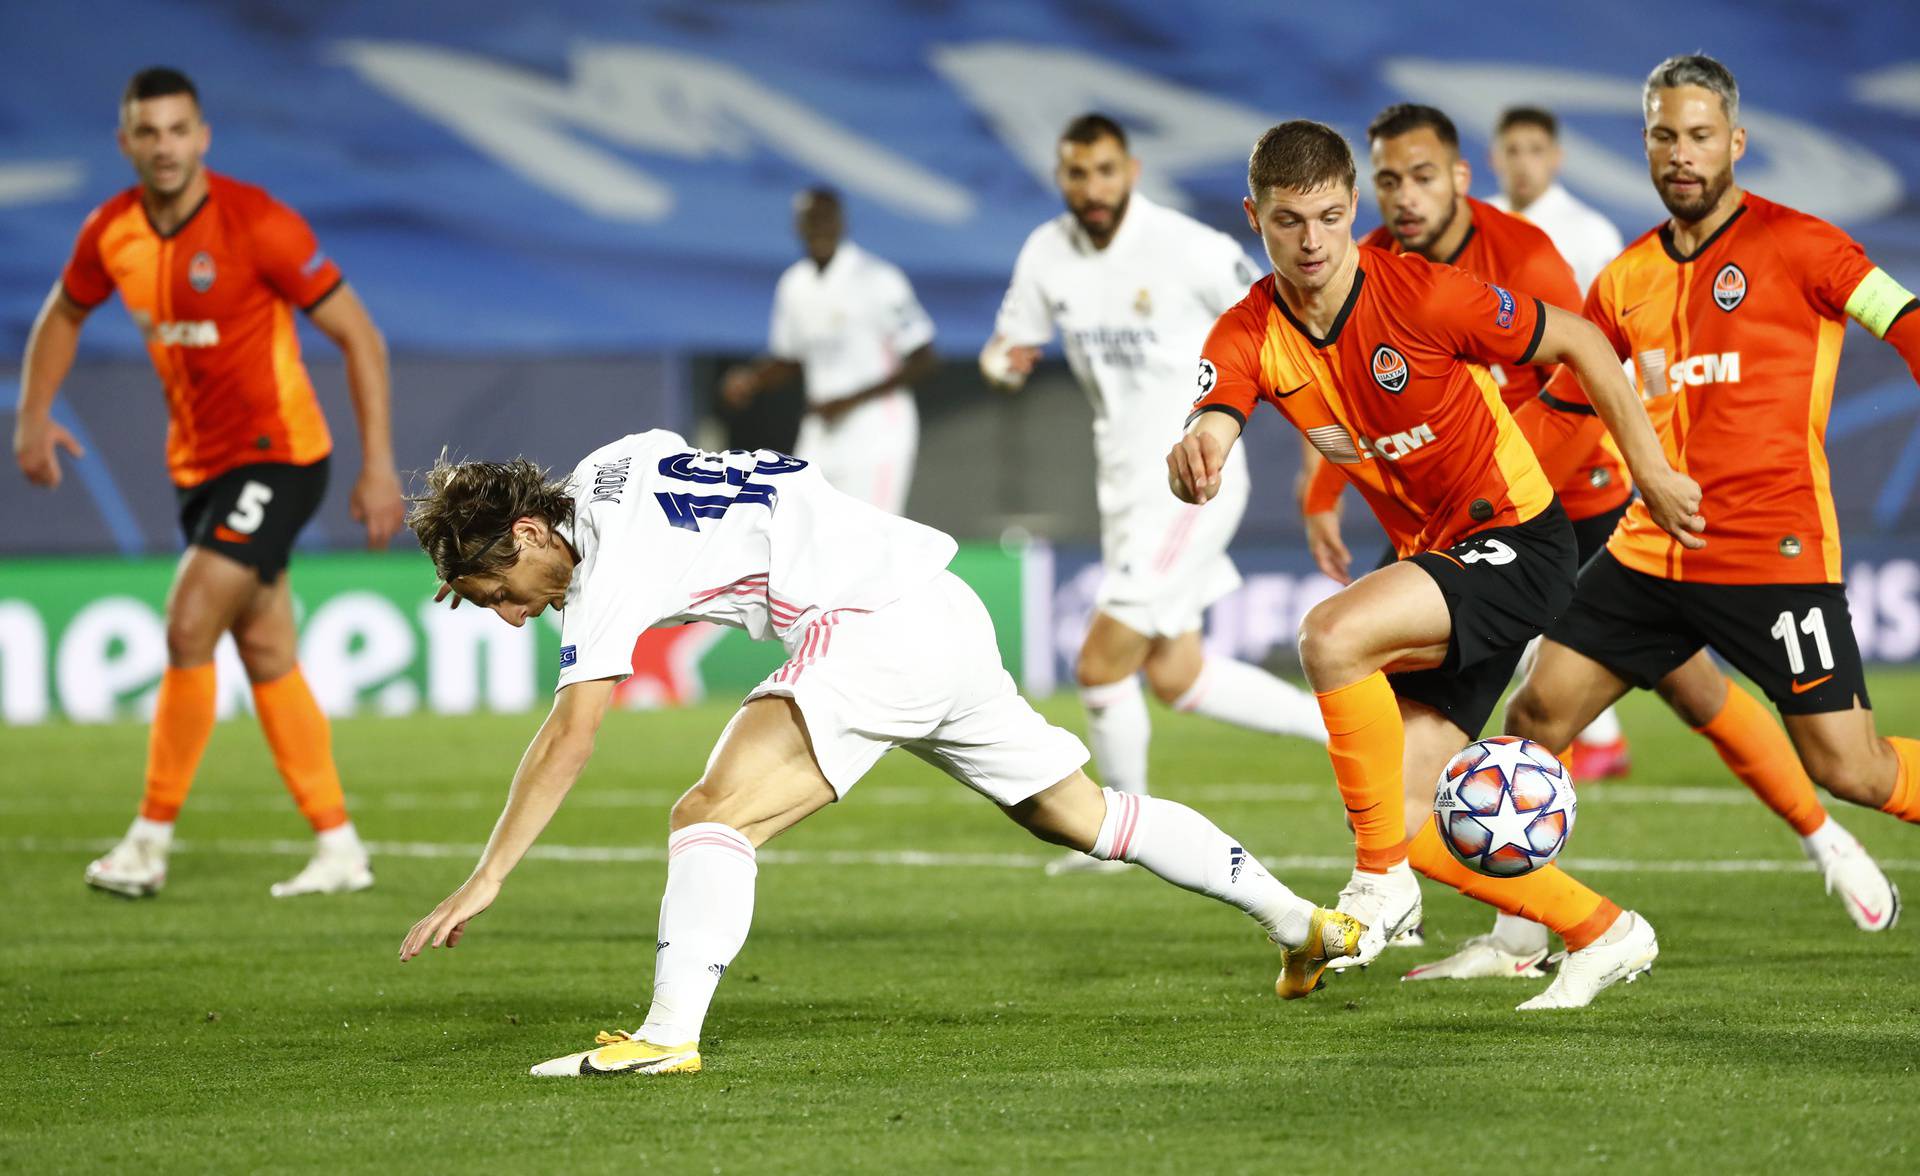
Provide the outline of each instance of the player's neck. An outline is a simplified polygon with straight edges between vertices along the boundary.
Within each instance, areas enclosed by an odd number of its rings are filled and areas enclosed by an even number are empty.
[[[1276,273],[1275,288],[1292,318],[1315,338],[1324,340],[1338,319],[1352,290],[1358,270],[1359,248],[1352,244],[1333,278],[1324,286],[1316,290],[1307,290],[1294,285]]]
[[[1730,184],[1714,207],[1699,220],[1687,221],[1676,216],[1670,218],[1671,237],[1674,250],[1685,258],[1696,252],[1731,219],[1741,206],[1744,198],[1744,190],[1736,184]]]
[[[1524,200],[1512,192],[1506,193],[1509,211],[1517,215],[1525,213],[1527,209],[1531,208],[1546,196],[1552,185],[1550,184],[1528,199]]]
[[[196,168],[191,179],[176,192],[170,195],[159,194],[143,186],[141,192],[141,199],[151,225],[162,235],[171,234],[197,209],[207,196],[209,187],[204,166]]]
[[[1472,208],[1462,199],[1457,202],[1446,229],[1424,248],[1415,251],[1429,261],[1448,265],[1458,256],[1473,228]]]

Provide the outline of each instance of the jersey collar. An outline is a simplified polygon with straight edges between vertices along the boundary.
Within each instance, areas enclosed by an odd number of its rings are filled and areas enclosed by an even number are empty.
[[[1365,270],[1357,265],[1353,284],[1347,297],[1324,339],[1314,336],[1308,328],[1296,318],[1279,293],[1277,287],[1277,278],[1270,274],[1266,280],[1269,284],[1269,294],[1274,304],[1291,325],[1317,350],[1327,348],[1335,343],[1358,301],[1365,279]],[[1356,242],[1353,248],[1360,248]]]
[[[1676,263],[1685,264],[1696,260],[1705,254],[1743,217],[1749,206],[1743,196],[1741,206],[1690,255],[1684,255],[1679,252],[1674,242],[1671,218],[1659,229],[1659,239],[1668,257]]]

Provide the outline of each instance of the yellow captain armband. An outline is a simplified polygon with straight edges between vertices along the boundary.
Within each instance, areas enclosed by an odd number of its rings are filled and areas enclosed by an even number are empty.
[[[1876,267],[1858,284],[1846,303],[1845,313],[1878,338],[1882,338],[1902,309],[1915,299],[1915,295],[1904,287],[1883,269]]]

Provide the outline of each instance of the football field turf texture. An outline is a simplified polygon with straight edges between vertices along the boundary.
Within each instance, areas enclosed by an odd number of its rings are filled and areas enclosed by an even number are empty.
[[[718,992],[699,1076],[583,1081],[530,1079],[529,1064],[589,1046],[596,1029],[638,1026],[648,999],[668,804],[696,777],[730,706],[610,716],[590,768],[543,839],[459,948],[398,965],[401,935],[468,874],[539,715],[338,721],[335,742],[358,826],[375,848],[376,888],[342,898],[269,899],[267,885],[297,870],[311,844],[250,719],[222,724],[182,818],[167,890],[136,903],[86,890],[81,868],[124,830],[138,796],[143,727],[8,729],[0,781],[1,1170],[725,1171],[972,1170],[1913,1170],[1920,1154],[1920,913],[1883,935],[1860,934],[1802,859],[1796,837],[1727,775],[1709,747],[1643,694],[1622,708],[1636,759],[1631,779],[1585,786],[1567,864],[1657,926],[1663,951],[1652,975],[1577,1012],[1515,1013],[1546,980],[1398,983],[1398,974],[1489,926],[1487,908],[1427,884],[1427,948],[1400,951],[1298,1003],[1272,995],[1278,955],[1243,915],[1145,875],[1044,877],[1052,852],[918,759],[892,755],[848,797],[763,850],[753,934]],[[1305,896],[1330,905],[1351,860],[1339,802],[1320,749],[1155,710],[1155,790],[1200,807]],[[1837,802],[1831,808],[1920,903],[1920,830]],[[1871,674],[1881,730],[1920,735],[1920,674]],[[1078,731],[1078,706],[1064,697],[1045,709]]]

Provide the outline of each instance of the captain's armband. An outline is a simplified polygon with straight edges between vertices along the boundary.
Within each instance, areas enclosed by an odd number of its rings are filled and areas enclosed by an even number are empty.
[[[1878,338],[1884,338],[1894,321],[1915,302],[1915,295],[1904,287],[1883,269],[1876,267],[1860,281],[1846,303],[1845,313]]]

